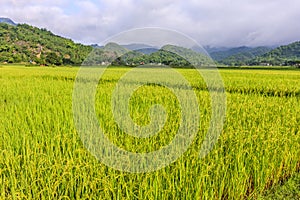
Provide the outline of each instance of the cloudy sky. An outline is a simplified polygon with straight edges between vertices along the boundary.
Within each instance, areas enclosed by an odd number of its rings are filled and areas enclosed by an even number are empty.
[[[222,46],[238,46],[245,45],[249,46],[270,45],[276,45],[285,44],[300,40],[300,11],[300,0],[182,0],[0,0],[0,17],[8,17],[19,23],[27,23],[42,28],[46,28],[59,35],[87,44],[96,43],[101,44],[102,41],[111,36],[120,32],[135,28],[150,27],[159,27],[171,29],[187,34],[203,45]]]

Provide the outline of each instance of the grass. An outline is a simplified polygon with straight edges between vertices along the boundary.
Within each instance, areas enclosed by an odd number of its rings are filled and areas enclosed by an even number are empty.
[[[119,171],[106,166],[96,159],[84,146],[74,125],[72,109],[72,98],[74,81],[79,68],[51,68],[15,66],[11,67],[3,66],[0,70],[0,93],[1,97],[0,112],[1,119],[0,128],[0,199],[246,199],[254,199],[258,198],[300,170],[300,137],[299,132],[300,94],[300,72],[296,70],[220,70],[224,81],[227,93],[227,104],[226,120],[223,132],[214,148],[206,158],[199,159],[198,154],[209,125],[211,105],[208,91],[202,78],[192,69],[177,69],[188,80],[194,89],[199,102],[200,116],[199,129],[197,136],[188,150],[176,161],[170,165],[155,172],[135,174]],[[132,120],[141,125],[149,124],[149,116],[146,114],[150,104],[160,103],[166,107],[168,119],[162,131],[150,138],[140,139],[127,135],[119,129],[111,113],[111,94],[121,76],[130,70],[129,68],[112,68],[106,71],[98,87],[96,97],[96,112],[100,123],[107,137],[115,144],[129,151],[136,152],[149,152],[158,149],[171,141],[176,132],[180,116],[176,99],[168,89],[155,85],[149,85],[141,88],[135,92],[130,101]]]
[[[300,173],[297,174],[293,176],[285,182],[284,182],[281,184],[274,187],[268,191],[267,191],[265,195],[260,198],[261,199],[270,200],[281,199],[292,200],[296,200],[300,199]]]

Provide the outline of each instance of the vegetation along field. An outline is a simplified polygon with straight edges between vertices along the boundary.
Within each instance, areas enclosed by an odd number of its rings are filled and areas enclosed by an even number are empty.
[[[44,67],[2,66],[0,70],[0,119],[0,199],[250,199],[263,198],[265,193],[300,172],[300,70],[220,69],[226,89],[227,99],[226,119],[223,131],[213,150],[203,159],[197,157],[209,125],[211,105],[208,92],[202,78],[192,69],[177,69],[191,84],[198,98],[200,113],[200,124],[197,136],[188,150],[175,162],[164,168],[152,173],[128,173],[115,170],[102,164],[85,149],[75,128],[72,110],[72,96],[75,78],[79,68],[55,67]],[[160,103],[167,109],[168,119],[164,128],[158,135],[144,139],[137,139],[127,135],[118,129],[111,113],[110,98],[119,78],[131,68],[119,67],[108,69],[99,83],[96,96],[96,112],[100,123],[109,139],[120,147],[133,152],[145,152],[152,151],[168,144],[175,135],[180,115],[176,99],[168,89],[155,85],[148,85],[141,88],[134,93],[130,101],[132,118],[139,124],[148,124],[149,117],[146,113],[150,103]]]

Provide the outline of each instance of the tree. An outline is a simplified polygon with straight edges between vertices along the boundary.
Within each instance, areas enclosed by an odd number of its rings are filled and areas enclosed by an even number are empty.
[[[62,65],[63,62],[61,58],[54,52],[51,52],[47,54],[46,59],[46,63],[52,65]]]

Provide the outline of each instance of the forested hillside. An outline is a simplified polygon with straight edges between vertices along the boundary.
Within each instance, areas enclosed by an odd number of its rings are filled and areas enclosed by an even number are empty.
[[[198,53],[190,49],[172,45],[164,45],[161,49],[157,50],[152,53],[142,53],[145,49],[141,49],[133,51],[125,48],[122,46],[115,43],[108,43],[107,45],[101,48],[95,48],[86,61],[85,61],[84,65],[95,65],[111,63],[114,65],[119,65],[132,66],[148,64],[153,64],[166,65],[174,67],[179,67],[183,68],[195,66],[206,66],[213,65],[213,61],[205,54]],[[144,48],[147,50],[150,48]]]
[[[92,50],[92,47],[74,43],[72,40],[68,39],[55,35],[49,31],[45,29],[41,29],[25,24],[13,26],[6,23],[0,23],[0,62],[15,63],[28,63],[44,65],[53,65],[51,64],[60,65],[65,64],[80,65],[86,57]]]
[[[281,46],[267,53],[262,56],[255,58],[252,62],[252,64],[257,64],[257,65],[261,64],[274,65],[293,65],[300,66],[300,42],[295,42],[288,45],[282,46]]]
[[[226,58],[221,61],[222,64],[231,65],[247,65],[251,64],[252,60],[259,56],[263,55],[271,51],[272,49],[268,47],[258,47],[254,48],[250,48],[249,50],[232,55]]]

